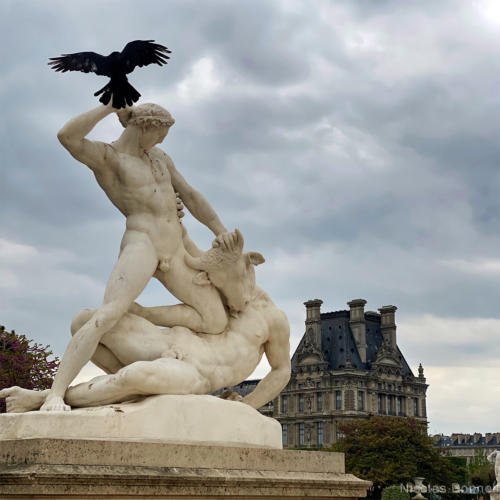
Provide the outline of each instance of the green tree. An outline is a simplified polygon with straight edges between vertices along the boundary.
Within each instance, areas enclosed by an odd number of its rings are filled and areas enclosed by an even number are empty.
[[[9,387],[16,385],[24,388],[41,390],[50,388],[58,366],[59,360],[56,356],[50,359],[53,354],[49,347],[40,345],[29,339],[24,335],[16,334],[14,330],[10,332],[0,325],[0,390]],[[5,401],[0,399],[0,413],[5,412]]]
[[[355,420],[341,425],[341,430],[344,436],[333,448],[334,451],[345,452],[346,470],[361,478],[372,481],[374,486],[373,496],[378,497],[382,488],[392,485],[406,484],[413,482],[413,478],[418,476],[425,477],[425,484],[443,485],[450,489],[453,482],[459,482],[460,472],[459,467],[441,455],[439,450],[434,447],[432,439],[428,436],[425,424],[412,418],[405,418],[383,417],[374,416],[366,420]]]
[[[471,484],[475,486],[482,486],[493,485],[495,480],[494,464],[487,460],[487,452],[483,448],[479,448],[471,459],[467,467],[468,477]]]
[[[467,484],[469,480],[467,469],[467,458],[465,457],[457,456],[445,455],[446,460],[451,463],[453,468],[455,472],[455,482],[461,485]]]
[[[410,500],[410,494],[400,486],[394,485],[384,488],[382,491],[381,500]]]

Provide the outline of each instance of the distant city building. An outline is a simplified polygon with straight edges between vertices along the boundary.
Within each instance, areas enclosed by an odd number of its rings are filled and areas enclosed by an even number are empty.
[[[339,424],[347,420],[367,418],[373,415],[410,416],[426,422],[426,391],[428,387],[421,364],[418,376],[414,375],[397,345],[395,314],[396,306],[383,306],[378,312],[364,311],[366,300],[358,299],[347,302],[351,310],[321,313],[321,299],[306,301],[306,330],[292,358],[292,374],[289,383],[277,398],[259,410],[263,413],[278,419],[282,425],[284,447],[326,447],[336,442],[341,436]],[[259,380],[248,380],[231,389],[244,395],[254,389]]]
[[[439,434],[432,436],[436,447],[441,448],[447,455],[454,456],[466,457],[468,463],[473,456],[477,455],[480,448],[489,454],[496,449],[500,448],[500,433],[487,433],[484,435],[480,433],[467,434],[454,433],[450,435]]]

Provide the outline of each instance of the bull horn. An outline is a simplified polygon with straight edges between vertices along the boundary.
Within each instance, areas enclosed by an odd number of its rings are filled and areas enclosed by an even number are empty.
[[[203,265],[202,262],[202,258],[200,257],[194,257],[188,253],[186,253],[184,257],[184,260],[188,267],[189,267],[195,270],[199,270],[204,271],[206,270]]]
[[[236,227],[235,231],[236,237],[236,243],[237,247],[241,252],[243,249],[244,243],[244,239],[242,233]]]

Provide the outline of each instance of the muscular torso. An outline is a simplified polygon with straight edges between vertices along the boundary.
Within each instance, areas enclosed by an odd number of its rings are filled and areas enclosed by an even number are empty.
[[[169,329],[160,329],[142,318],[132,315],[127,315],[128,331],[140,328],[141,334],[140,344],[136,335],[122,334],[123,323],[107,334],[102,341],[120,360],[125,366],[137,361],[152,361],[160,358],[177,357],[195,366],[202,376],[209,381],[213,390],[237,384],[248,377],[257,366],[264,352],[264,345],[272,334],[271,326],[276,316],[277,309],[265,293],[262,299],[254,300],[238,318],[231,318],[227,330],[219,335],[200,335],[182,327],[176,327]]]
[[[260,361],[264,352],[264,345],[269,339],[271,332],[270,324],[273,313],[271,306],[263,302],[252,302],[247,309],[236,318],[231,318],[226,332],[217,336],[203,336],[202,340],[206,343],[208,349],[196,354],[196,358],[191,361],[198,370],[212,385],[212,390],[235,385],[246,379],[253,372]],[[180,346],[184,345],[179,341]]]
[[[126,217],[126,231],[124,241],[127,242],[127,232],[138,231],[148,235],[159,255],[171,254],[176,251],[182,240],[181,228],[177,217],[176,198],[165,156],[159,149],[153,148],[141,158],[116,151],[117,161],[114,168],[95,172],[96,180],[107,195],[110,200]]]

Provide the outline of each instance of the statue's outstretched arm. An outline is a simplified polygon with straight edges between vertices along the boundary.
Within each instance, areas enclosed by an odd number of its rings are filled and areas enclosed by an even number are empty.
[[[285,315],[282,311],[277,311],[270,327],[270,334],[268,342],[264,346],[266,356],[271,366],[271,370],[259,383],[253,392],[244,397],[242,401],[256,409],[261,407],[273,399],[279,394],[289,381],[291,370],[289,338],[290,334],[288,321]]]
[[[189,185],[183,177],[177,170],[173,162],[169,156],[164,153],[168,169],[170,173],[173,187],[180,195],[184,204],[193,216],[206,226],[217,236],[227,231],[215,211],[203,195]]]

